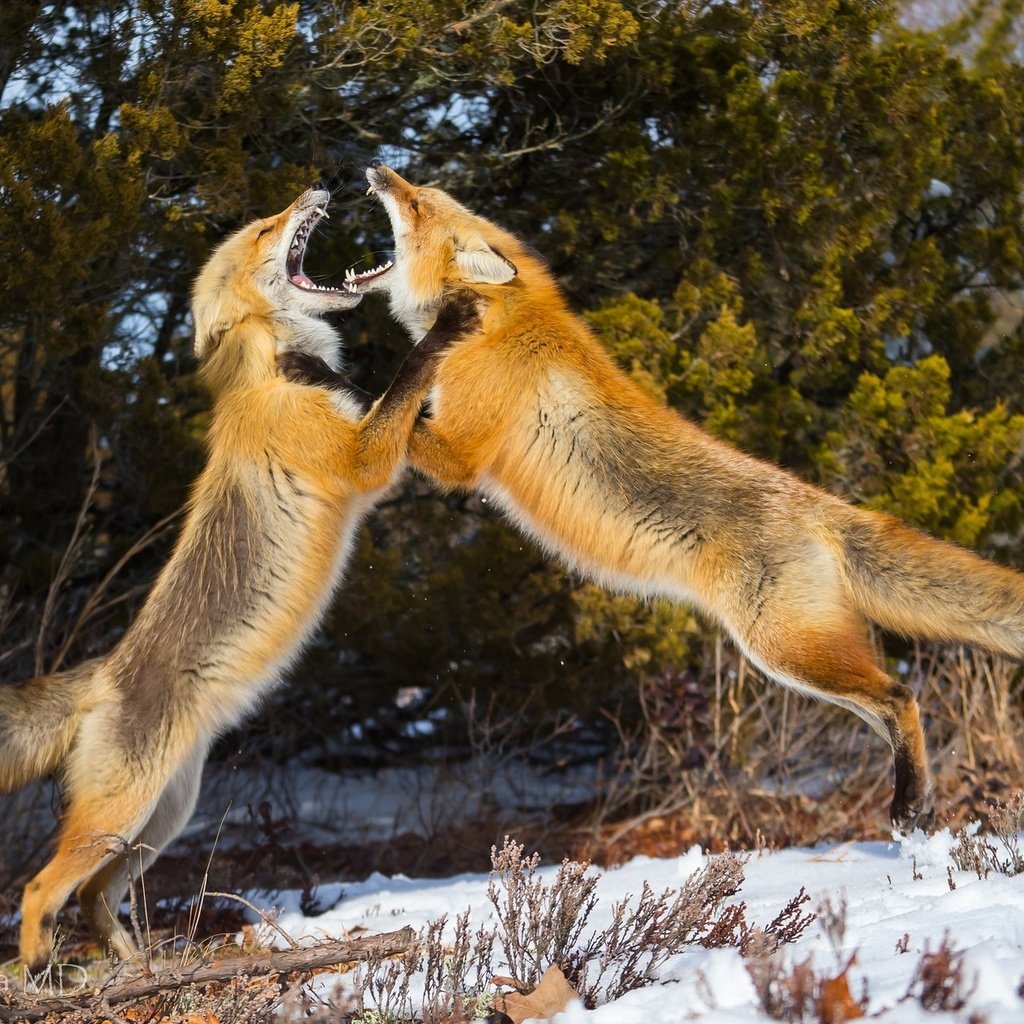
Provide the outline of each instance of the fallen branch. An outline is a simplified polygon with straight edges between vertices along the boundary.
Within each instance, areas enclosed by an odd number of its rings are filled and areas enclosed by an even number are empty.
[[[124,981],[86,987],[61,996],[35,996],[12,990],[0,992],[0,1022],[30,1022],[40,1020],[49,1015],[81,1009],[98,1000],[109,1006],[145,998],[165,991],[175,991],[186,986],[198,986],[237,978],[310,971],[334,965],[366,961],[372,956],[388,956],[405,952],[414,941],[415,933],[410,927],[359,939],[325,941],[314,946],[247,954],[213,963],[198,963],[193,966],[163,970]]]

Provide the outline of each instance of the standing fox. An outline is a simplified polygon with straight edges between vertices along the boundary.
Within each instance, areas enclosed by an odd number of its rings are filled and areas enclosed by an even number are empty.
[[[137,954],[131,938],[116,916],[138,848],[141,870],[185,825],[195,805],[203,763],[213,738],[240,720],[277,682],[312,631],[339,581],[357,524],[402,467],[411,431],[431,381],[434,358],[452,338],[475,322],[472,304],[451,302],[378,403],[367,411],[359,394],[339,394],[290,382],[277,373],[278,356],[289,349],[285,368],[315,357],[337,366],[338,338],[320,316],[358,304],[356,288],[376,272],[351,277],[343,290],[319,287],[302,270],[308,236],[325,212],[327,190],[310,188],[280,215],[250,224],[225,241],[208,261],[194,288],[195,349],[214,400],[207,466],[194,487],[181,537],[133,625],[110,654],[65,672],[0,688],[0,790],[10,790],[49,772],[58,772],[65,784],[65,809],[53,858],[26,887],[22,904],[21,959],[32,972],[45,967],[50,956],[56,915],[74,889],[95,936],[125,960]]]
[[[866,720],[892,747],[896,778],[890,816],[900,826],[922,817],[930,794],[930,779],[917,702],[910,688],[895,681],[880,666],[869,639],[867,622],[910,636],[973,644],[1016,658],[1024,657],[1024,576],[930,537],[889,516],[854,507],[778,468],[731,449],[648,396],[619,369],[588,329],[568,308],[552,276],[533,251],[512,235],[466,209],[442,191],[410,184],[376,161],[366,172],[370,188],[388,211],[395,235],[396,263],[358,288],[388,290],[392,310],[416,339],[422,337],[450,289],[469,289],[485,300],[480,328],[447,352],[437,369],[429,417],[418,421],[409,450],[411,464],[445,487],[476,488],[496,501],[517,524],[572,567],[614,589],[689,602],[724,625],[748,659],[767,676],[806,694],[844,706]]]

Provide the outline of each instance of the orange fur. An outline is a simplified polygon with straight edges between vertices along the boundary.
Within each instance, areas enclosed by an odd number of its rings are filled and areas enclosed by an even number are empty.
[[[181,537],[133,625],[109,655],[68,672],[0,689],[0,786],[11,788],[48,771],[60,771],[66,787],[66,808],[53,858],[26,887],[22,908],[21,958],[32,971],[45,966],[51,954],[55,916],[74,889],[96,936],[122,958],[135,956],[135,944],[116,916],[128,884],[184,826],[194,807],[204,760],[213,738],[239,721],[278,681],[316,625],[341,575],[354,532],[362,516],[402,469],[410,433],[429,385],[432,356],[413,355],[382,399],[365,413],[357,398],[291,382],[276,372],[278,355],[291,349],[337,364],[338,338],[320,314],[356,305],[358,294],[316,288],[300,270],[304,243],[329,198],[325,190],[311,189],[280,215],[250,224],[228,239],[212,256],[194,286],[195,346],[214,399],[207,465],[193,488]]]
[[[513,235],[471,212],[440,190],[411,185],[389,168],[375,163],[367,172],[370,189],[387,208],[396,236],[396,264],[373,285],[388,290],[393,311],[416,338],[424,332],[447,289],[468,288],[485,300],[481,329],[455,346],[440,363],[429,417],[417,425],[409,452],[414,465],[445,487],[476,488],[496,499],[513,521],[569,565],[614,589],[690,602],[724,625],[750,660],[769,678],[854,710],[891,743],[896,767],[892,819],[901,824],[922,816],[931,785],[915,697],[884,672],[866,635],[869,620],[909,635],[976,644],[1019,658],[1024,656],[1024,576],[917,532],[897,520],[849,505],[778,468],[738,452],[653,400],[619,369],[582,321],[571,313],[543,261]]]

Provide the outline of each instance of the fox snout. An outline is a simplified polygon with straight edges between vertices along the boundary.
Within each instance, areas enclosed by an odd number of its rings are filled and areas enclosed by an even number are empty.
[[[378,159],[373,159],[366,171],[366,177],[369,184],[368,194],[390,194],[396,198],[408,200],[412,198],[416,190],[411,184],[406,181],[392,169]]]
[[[319,209],[324,211],[324,217],[331,197],[329,189],[322,181],[318,181],[298,197],[292,205],[291,209],[295,211],[304,211],[308,209]]]

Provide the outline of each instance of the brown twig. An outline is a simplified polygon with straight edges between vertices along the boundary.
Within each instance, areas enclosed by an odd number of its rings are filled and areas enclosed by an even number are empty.
[[[407,927],[398,930],[364,938],[331,940],[310,947],[265,951],[240,956],[213,963],[199,963],[189,967],[171,969],[117,983],[86,987],[68,995],[34,997],[11,991],[0,993],[0,1021],[38,1021],[49,1015],[80,1009],[100,999],[107,1005],[112,1006],[189,986],[199,986],[237,978],[310,971],[338,964],[361,962],[373,957],[386,957],[406,951],[415,939],[413,928]]]
[[[47,638],[50,631],[61,589],[69,577],[79,554],[79,544],[85,531],[89,513],[98,490],[102,466],[102,457],[100,453],[96,428],[93,422],[89,432],[89,446],[92,453],[93,465],[92,477],[84,495],[71,537],[66,547],[57,571],[49,587],[41,616],[36,639],[34,675],[41,676],[44,671],[43,661]]]
[[[129,561],[142,551],[157,541],[174,526],[185,510],[184,505],[161,519],[136,540],[113,565],[89,596],[75,620],[60,649],[49,668],[50,673],[56,672],[62,664],[83,626],[101,607],[101,599],[111,583]],[[148,590],[148,586],[132,589],[131,594]],[[120,597],[108,603],[108,608],[119,601]]]

